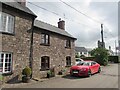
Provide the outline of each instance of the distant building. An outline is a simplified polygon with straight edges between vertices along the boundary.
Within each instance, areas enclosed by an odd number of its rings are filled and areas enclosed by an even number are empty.
[[[114,53],[111,48],[111,46],[109,46],[109,53],[110,55],[114,55]]]
[[[86,57],[90,56],[88,50],[84,47],[75,47],[75,51],[79,56],[84,55]]]
[[[105,42],[103,42],[103,43],[98,40],[98,48],[102,48],[101,47],[105,48]]]

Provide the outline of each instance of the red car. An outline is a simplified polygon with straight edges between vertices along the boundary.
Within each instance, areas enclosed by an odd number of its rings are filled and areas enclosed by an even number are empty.
[[[76,65],[71,67],[70,70],[70,74],[73,76],[90,76],[95,73],[100,73],[101,69],[100,66],[101,65],[94,61],[84,61],[82,62],[81,62]]]

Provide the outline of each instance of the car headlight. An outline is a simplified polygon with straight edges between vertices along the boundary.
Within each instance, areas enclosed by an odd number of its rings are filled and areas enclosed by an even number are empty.
[[[86,71],[87,69],[86,68],[82,68],[81,71]]]

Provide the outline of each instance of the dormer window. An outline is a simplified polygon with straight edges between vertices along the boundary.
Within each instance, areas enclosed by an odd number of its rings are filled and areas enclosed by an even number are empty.
[[[9,33],[14,33],[14,16],[10,15],[6,13],[0,12],[0,32]]]

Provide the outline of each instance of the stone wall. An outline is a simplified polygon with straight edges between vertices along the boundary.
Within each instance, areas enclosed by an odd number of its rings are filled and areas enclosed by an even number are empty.
[[[21,73],[23,68],[26,66],[28,66],[29,62],[29,58],[30,44],[30,36],[31,36],[29,32],[27,31],[31,29],[32,23],[32,17],[30,17],[21,13],[14,13],[18,11],[13,11],[8,9],[8,10],[3,8],[3,12],[8,13],[14,16],[15,16],[15,22],[14,31],[15,33],[11,35],[9,34],[2,34],[2,52],[9,52],[13,53],[13,60],[12,64],[13,70],[12,69],[13,74],[7,75],[4,76],[4,80],[5,82],[10,81],[15,81],[21,79],[22,73]]]
[[[41,41],[41,34],[40,29],[38,32],[37,30],[34,34],[34,38],[33,41],[34,39],[33,50],[33,65],[34,63],[33,68],[33,77],[38,78],[46,77],[46,75],[47,71],[40,71],[41,67],[41,57],[44,56],[49,56],[50,58],[50,68],[55,67],[55,73],[58,74],[58,73],[62,68],[62,70],[64,69],[68,70],[66,71],[67,73],[69,69],[66,69],[70,67],[66,67],[66,56],[71,56],[72,64],[75,64],[75,45],[74,40],[71,40],[71,48],[65,48],[66,38],[66,37],[56,34],[50,33],[50,46],[46,46],[40,45]]]

